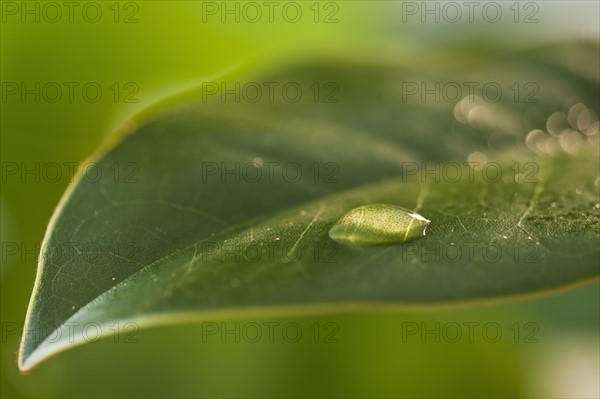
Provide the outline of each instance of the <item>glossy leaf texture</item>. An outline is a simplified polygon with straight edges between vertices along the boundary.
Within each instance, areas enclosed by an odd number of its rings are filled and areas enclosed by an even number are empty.
[[[302,65],[263,78],[265,82],[277,82],[280,88],[292,82],[303,90],[298,99],[264,93],[260,101],[202,101],[171,111],[127,136],[95,160],[93,166],[69,188],[51,221],[44,244],[19,358],[23,371],[67,347],[84,343],[85,328],[92,323],[108,328],[115,320],[146,325],[247,314],[314,312],[464,304],[537,293],[597,280],[599,274],[600,180],[598,169],[598,76],[563,60],[597,52],[597,45],[580,44],[515,54],[491,53],[475,62],[467,57],[433,73],[417,62],[394,61],[362,63],[335,61]],[[379,202],[415,211],[430,221],[426,236],[406,244],[356,248],[339,245],[328,236],[329,229],[350,209]],[[492,100],[480,91],[454,99],[406,94],[424,82],[474,82],[496,82],[502,89],[502,98]],[[510,88],[517,81],[520,93]]]

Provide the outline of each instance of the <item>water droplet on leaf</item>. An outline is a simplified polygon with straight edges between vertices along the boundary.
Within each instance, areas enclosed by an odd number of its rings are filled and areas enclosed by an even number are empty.
[[[384,204],[372,204],[354,208],[347,213],[329,230],[329,236],[338,243],[355,247],[399,244],[411,241],[425,235],[425,230],[430,221],[415,212],[394,205]]]

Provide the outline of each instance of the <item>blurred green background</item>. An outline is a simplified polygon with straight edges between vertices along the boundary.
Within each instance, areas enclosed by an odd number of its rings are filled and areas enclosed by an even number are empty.
[[[540,9],[539,24],[440,24],[402,23],[401,2],[385,1],[298,2],[306,16],[296,24],[276,16],[274,22],[245,23],[206,16],[206,3],[220,7],[226,3],[192,1],[78,2],[71,21],[63,2],[2,2],[1,49],[1,155],[3,166],[1,201],[2,264],[1,269],[1,391],[3,397],[160,397],[171,396],[302,397],[306,396],[381,397],[554,397],[598,395],[600,294],[598,285],[580,288],[548,297],[468,309],[428,312],[329,315],[316,317],[226,321],[228,326],[254,322],[299,323],[303,336],[294,344],[276,335],[273,343],[205,337],[201,323],[147,329],[136,334],[137,343],[114,343],[109,339],[71,350],[45,363],[27,375],[20,375],[15,363],[21,328],[35,276],[37,252],[50,217],[69,181],[66,166],[57,180],[5,175],[4,165],[62,165],[86,160],[114,131],[131,127],[131,117],[141,121],[173,105],[197,96],[202,80],[244,79],[298,60],[325,57],[366,57],[378,48],[383,54],[392,42],[399,56],[425,58],[448,42],[495,40],[511,47],[598,35],[598,2],[536,2]],[[407,322],[430,327],[455,322],[498,323],[503,335],[492,343],[477,328],[472,342],[463,338],[458,343],[406,335]],[[37,82],[77,82],[73,102],[65,96],[55,103],[8,95],[7,84],[24,82],[31,87]],[[314,342],[314,322],[322,329],[326,323],[335,323],[337,342]],[[79,88],[92,81],[104,90],[98,102],[87,101]],[[534,323],[536,343],[525,340],[525,323]],[[61,8],[63,15],[54,23],[54,3]],[[324,23],[325,16],[335,11],[333,23]],[[135,88],[134,103],[124,99]],[[314,7],[321,12],[315,21]]]

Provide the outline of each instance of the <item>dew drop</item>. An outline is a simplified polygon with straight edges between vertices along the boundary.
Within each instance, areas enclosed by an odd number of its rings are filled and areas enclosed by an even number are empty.
[[[347,213],[329,230],[329,236],[338,243],[355,247],[400,244],[416,239],[425,235],[426,228],[430,221],[415,212],[394,205],[384,204],[372,204],[354,208]]]
[[[261,168],[263,166],[264,162],[263,158],[259,157],[255,157],[252,161],[253,166],[257,168]]]

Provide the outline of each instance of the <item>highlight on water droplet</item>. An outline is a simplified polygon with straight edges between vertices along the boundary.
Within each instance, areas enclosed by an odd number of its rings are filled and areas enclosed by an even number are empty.
[[[344,215],[340,219],[329,231],[329,236],[338,243],[354,247],[401,244],[426,235],[426,228],[430,221],[415,212],[395,205],[385,204],[371,204],[352,209]]]

